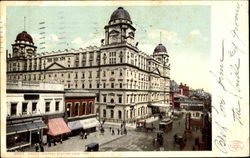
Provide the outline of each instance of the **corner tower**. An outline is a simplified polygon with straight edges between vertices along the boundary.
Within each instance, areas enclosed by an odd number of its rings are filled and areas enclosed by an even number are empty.
[[[168,64],[169,58],[169,57],[166,47],[160,43],[161,44],[158,44],[155,48],[153,53],[153,57],[160,62],[165,66]]]
[[[34,43],[32,37],[25,31],[22,32],[17,35],[14,45],[13,43],[12,46],[13,52],[12,57],[15,58],[28,58],[35,54],[36,50],[36,48],[38,47],[34,46]]]
[[[134,41],[135,31],[136,29],[132,26],[132,22],[129,14],[126,10],[121,7],[120,7],[114,11],[111,16],[110,19],[109,24],[104,27],[105,31],[105,45],[110,45],[114,44],[127,43],[133,45],[134,45]]]

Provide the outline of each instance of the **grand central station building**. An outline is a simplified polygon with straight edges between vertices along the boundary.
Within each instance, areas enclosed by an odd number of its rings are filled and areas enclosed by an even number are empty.
[[[33,82],[56,82],[64,84],[64,88],[69,90],[74,89],[78,90],[83,89],[96,94],[95,111],[100,118],[116,122],[129,121],[145,117],[154,113],[168,108],[170,100],[170,71],[169,56],[167,50],[163,44],[157,45],[151,55],[146,54],[138,49],[134,41],[136,29],[133,26],[129,13],[121,6],[112,13],[109,23],[105,27],[105,39],[101,40],[100,47],[92,46],[82,49],[74,50],[74,49],[45,53],[37,53],[35,45],[31,36],[25,31],[18,34],[14,44],[12,44],[12,53],[7,55],[7,80],[17,80]],[[65,105],[65,109],[72,109],[66,106],[76,106],[74,105]]]

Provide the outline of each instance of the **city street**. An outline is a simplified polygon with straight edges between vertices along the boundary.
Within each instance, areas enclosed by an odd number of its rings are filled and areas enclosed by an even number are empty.
[[[167,151],[192,150],[194,143],[194,138],[199,136],[200,137],[201,135],[199,131],[193,131],[192,133],[193,137],[187,140],[184,147],[181,148],[179,144],[174,143],[174,134],[182,135],[184,131],[185,125],[185,119],[181,118],[180,120],[174,120],[172,130],[164,133],[164,138],[162,146],[153,143],[153,139],[156,138],[156,133],[151,131],[147,132],[143,131],[138,131],[133,128],[127,128],[127,135],[117,134],[117,129],[121,127],[119,124],[110,126],[108,123],[104,125],[105,129],[104,135],[103,133],[102,135],[98,128],[97,131],[89,134],[87,139],[81,139],[80,136],[76,136],[70,137],[62,143],[58,143],[56,146],[52,145],[49,148],[48,145],[44,146],[45,152],[72,151],[78,151],[83,152],[85,149],[85,145],[94,142],[99,143],[100,147],[99,146],[99,151]],[[24,150],[27,151],[34,152],[36,148],[31,147]],[[158,130],[159,121],[154,122],[154,127]],[[110,130],[111,126],[115,133],[113,136]]]
[[[153,132],[140,132],[133,130],[129,130],[127,136],[123,137],[118,140],[100,146],[100,151],[161,151],[159,150],[167,151],[192,150],[194,143],[194,138],[199,136],[200,137],[201,135],[199,131],[193,131],[192,133],[193,137],[187,140],[186,145],[181,150],[180,145],[174,143],[174,136],[177,132],[177,134],[182,135],[184,131],[185,127],[185,120],[186,119],[182,118],[179,120],[174,121],[172,130],[164,133],[164,137],[163,146],[155,145],[153,144],[153,140],[156,136],[157,135]],[[154,122],[154,128],[155,126],[158,130],[158,123],[160,122]]]

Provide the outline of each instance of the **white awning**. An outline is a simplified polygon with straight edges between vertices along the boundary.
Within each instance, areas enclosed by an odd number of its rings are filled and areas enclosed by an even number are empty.
[[[153,104],[149,106],[160,107],[166,107],[164,108],[172,107],[172,105],[168,104]]]
[[[71,121],[73,122],[68,122],[68,126],[71,130],[75,130],[78,129],[83,128],[82,123],[81,125],[80,121]]]
[[[80,122],[83,126],[83,129],[87,129],[95,127],[99,125],[99,121],[95,118],[91,118],[89,119],[85,119],[80,121]]]

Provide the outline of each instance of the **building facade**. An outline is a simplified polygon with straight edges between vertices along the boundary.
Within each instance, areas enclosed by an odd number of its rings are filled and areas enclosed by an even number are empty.
[[[43,142],[43,139],[47,137],[46,129],[51,128],[46,125],[45,121],[50,118],[61,117],[61,119],[64,115],[64,89],[63,85],[55,83],[46,83],[26,81],[7,81],[7,117],[6,121],[7,125],[7,129],[6,133],[7,137],[7,149],[10,151],[15,150],[38,143]]]
[[[65,93],[65,112],[67,116],[67,120],[69,128],[72,130],[72,135],[74,135],[78,134],[82,131],[87,132],[85,133],[91,132],[96,130],[96,127],[100,125],[96,117],[95,101],[96,95],[95,93],[90,93],[89,91],[83,90],[66,90]]]
[[[84,89],[97,94],[95,109],[101,118],[105,118],[111,121],[126,121],[141,118],[151,114],[151,106],[155,104],[164,104],[168,105],[170,101],[170,71],[169,56],[166,48],[161,44],[157,45],[152,55],[149,55],[139,50],[134,40],[136,30],[133,26],[129,13],[121,6],[112,13],[109,23],[104,27],[105,35],[100,47],[92,46],[82,49],[75,50],[73,49],[47,53],[37,53],[31,36],[25,31],[17,35],[15,43],[13,45],[12,55],[8,55],[7,64],[7,75],[8,79],[12,79],[28,81],[43,81],[52,80],[60,82],[64,84],[65,89]]]

